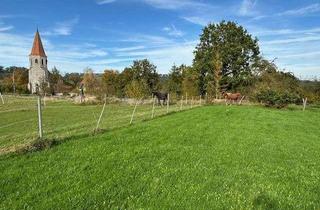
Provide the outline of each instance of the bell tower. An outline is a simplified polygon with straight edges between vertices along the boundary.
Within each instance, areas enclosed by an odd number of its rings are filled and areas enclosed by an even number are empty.
[[[46,84],[47,87],[49,84],[49,80],[48,79],[49,75],[47,65],[47,57],[44,50],[41,39],[38,29],[37,30],[34,39],[33,46],[31,52],[29,56],[30,67],[29,72],[29,79],[28,88],[32,94],[37,92],[37,87],[41,88],[42,87]]]

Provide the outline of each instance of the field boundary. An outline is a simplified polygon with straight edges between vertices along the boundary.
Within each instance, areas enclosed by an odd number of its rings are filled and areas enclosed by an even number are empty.
[[[61,144],[68,141],[81,138],[84,138],[97,135],[105,134],[109,132],[131,127],[143,123],[148,122],[170,116],[175,114],[189,111],[207,106],[212,106],[207,104],[198,105],[188,109],[179,110],[179,111],[174,110],[167,113],[156,116],[153,118],[144,119],[137,123],[125,124],[121,126],[108,129],[100,128],[96,130],[93,128],[92,132],[88,132],[80,134],[74,134],[69,136],[53,138],[46,138],[40,139],[38,138],[27,143],[12,146],[4,148],[0,148],[0,156],[13,155],[18,155],[45,150]],[[19,124],[24,121],[20,121]],[[25,121],[30,121],[29,119]]]

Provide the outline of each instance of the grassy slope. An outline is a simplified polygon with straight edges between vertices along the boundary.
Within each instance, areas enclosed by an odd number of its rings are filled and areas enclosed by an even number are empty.
[[[61,208],[104,208],[108,207],[135,208],[184,208],[200,209],[225,208],[246,209],[250,208],[311,209],[320,209],[320,159],[319,155],[320,145],[320,111],[299,112],[295,111],[282,111],[253,107],[217,107],[205,107],[175,114],[92,137],[72,140],[56,147],[45,151],[10,157],[6,156],[0,157],[0,208],[21,208],[32,207],[36,209]]]

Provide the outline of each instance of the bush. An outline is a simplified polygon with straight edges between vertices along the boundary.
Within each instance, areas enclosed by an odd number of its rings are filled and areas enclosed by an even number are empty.
[[[301,99],[300,98],[297,94],[286,92],[281,92],[273,90],[262,90],[256,94],[256,99],[260,102],[264,103],[266,107],[267,106],[270,107],[283,108],[289,105],[289,104],[293,104],[300,103]]]
[[[128,84],[125,88],[125,92],[127,97],[132,98],[139,99],[144,97],[150,94],[148,91],[148,87],[145,81],[143,80],[140,81],[134,80],[132,82]]]

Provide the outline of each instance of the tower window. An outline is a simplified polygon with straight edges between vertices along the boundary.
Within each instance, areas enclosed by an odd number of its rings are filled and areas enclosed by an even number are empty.
[[[38,59],[35,59],[35,63],[38,63]]]
[[[48,61],[46,58],[46,66],[48,62]]]
[[[41,59],[42,66],[44,64],[43,59]]]

